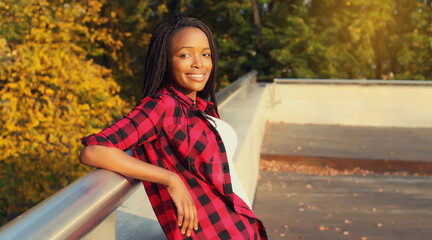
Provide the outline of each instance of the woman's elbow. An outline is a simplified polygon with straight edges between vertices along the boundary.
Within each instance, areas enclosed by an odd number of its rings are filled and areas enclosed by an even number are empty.
[[[85,146],[82,150],[80,154],[79,159],[80,163],[85,165],[92,166],[94,165],[94,153],[93,148],[95,147],[89,146]]]

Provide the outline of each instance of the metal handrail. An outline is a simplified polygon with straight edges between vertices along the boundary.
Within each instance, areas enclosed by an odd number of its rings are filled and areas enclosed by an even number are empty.
[[[218,104],[218,106],[222,106],[224,102],[226,102],[229,98],[233,96],[235,92],[237,92],[244,87],[251,83],[256,82],[257,71],[256,70],[252,70],[229,85],[216,93],[216,97]]]
[[[140,186],[139,181],[134,179],[128,178],[116,173],[102,169],[98,169],[89,173],[45,200],[7,224],[0,229],[0,239],[4,240],[9,239],[77,239],[84,236],[99,224],[124,202],[133,192],[134,188]],[[217,93],[216,97],[219,103],[223,103],[234,93],[252,81],[256,76],[256,71],[253,70]]]
[[[279,83],[286,84],[346,84],[369,85],[402,85],[423,86],[432,86],[432,81],[412,80],[388,80],[366,79],[304,79],[282,78],[275,78],[273,83],[281,84]]]
[[[69,238],[76,239],[82,237],[101,222],[115,210],[134,191],[131,191],[138,181],[126,178],[116,173],[102,169],[98,169],[91,172],[58,192],[35,207],[29,210],[0,229],[0,239],[64,239]]]

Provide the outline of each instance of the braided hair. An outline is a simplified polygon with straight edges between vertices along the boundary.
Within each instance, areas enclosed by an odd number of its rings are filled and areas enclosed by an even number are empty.
[[[214,104],[217,113],[217,106],[214,89],[215,85],[217,68],[217,52],[215,40],[212,33],[208,27],[200,20],[182,15],[178,15],[164,20],[157,26],[150,40],[146,57],[143,84],[143,97],[149,96],[169,83],[169,75],[167,71],[168,67],[168,50],[170,41],[174,34],[187,27],[194,27],[199,29],[205,33],[209,42],[211,53],[211,58],[213,67],[208,80],[203,89],[196,93],[198,97],[208,100]]]

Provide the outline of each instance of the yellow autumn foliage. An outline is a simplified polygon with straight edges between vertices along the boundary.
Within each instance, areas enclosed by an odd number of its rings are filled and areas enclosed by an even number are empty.
[[[85,22],[99,22],[98,13],[101,7],[100,2],[88,0],[83,3],[67,3],[41,0],[35,1],[24,1],[1,1],[0,7],[0,85],[0,214],[6,218],[1,219],[0,224],[9,220],[86,173],[90,169],[78,163],[78,154],[82,148],[80,137],[99,131],[131,108],[117,94],[121,89],[114,80],[110,71],[87,58],[91,41],[100,41],[115,46],[119,45],[108,32],[89,28]],[[94,47],[92,51],[102,51]]]

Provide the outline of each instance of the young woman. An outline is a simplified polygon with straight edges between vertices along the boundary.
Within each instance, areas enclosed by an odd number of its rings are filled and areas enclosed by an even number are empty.
[[[225,147],[220,134],[216,128],[227,125],[219,122],[214,92],[214,86],[217,68],[217,54],[214,37],[205,24],[199,20],[182,16],[176,16],[161,22],[154,31],[148,49],[143,86],[143,98],[137,106],[121,120],[100,132],[81,139],[85,147],[81,153],[80,160],[82,164],[108,169],[143,181],[147,194],[161,226],[168,239],[267,239],[265,228],[245,202],[247,198],[240,188],[238,180],[229,170],[234,167],[228,161]],[[129,149],[133,149],[133,157],[123,152]],[[232,176],[235,182],[236,193],[233,193]]]

